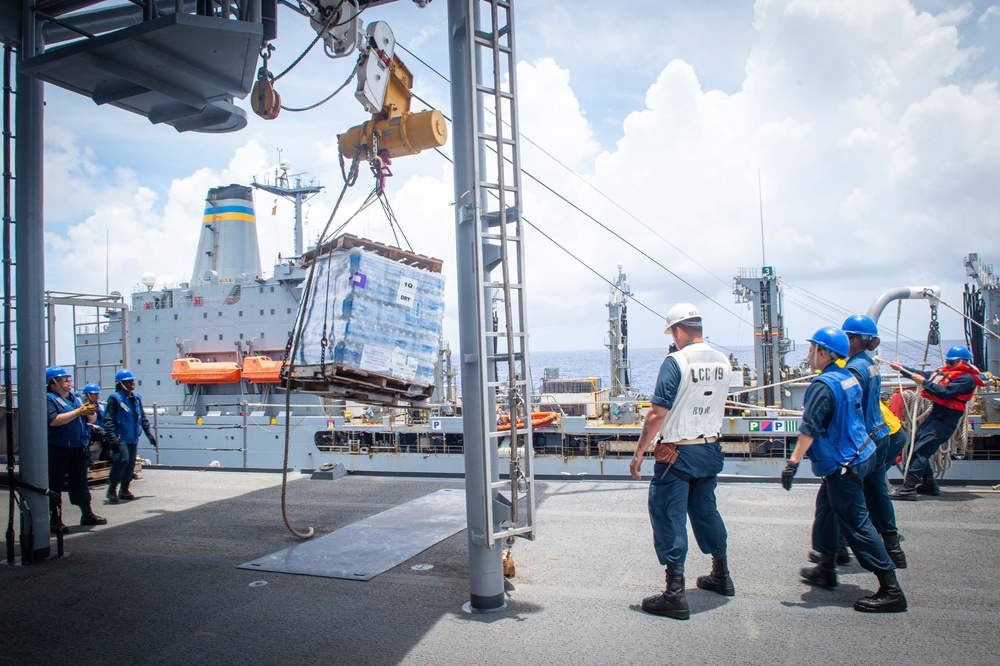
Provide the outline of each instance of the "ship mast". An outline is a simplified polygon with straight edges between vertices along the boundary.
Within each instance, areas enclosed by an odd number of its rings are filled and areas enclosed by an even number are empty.
[[[293,202],[295,215],[294,222],[294,257],[301,257],[303,250],[303,239],[302,204],[316,194],[323,190],[323,187],[314,181],[304,186],[298,174],[294,176],[295,186],[291,186],[289,173],[290,165],[289,161],[281,161],[275,172],[275,180],[273,184],[267,182],[261,183],[255,179],[251,182],[251,186],[269,193],[277,195]]]
[[[1000,375],[1000,278],[994,273],[992,265],[983,264],[977,253],[971,253],[966,257],[965,264],[968,276],[974,278],[976,290],[967,285],[965,298],[967,303],[976,296],[981,300],[980,322],[966,324],[967,336],[976,364],[982,369],[991,373],[995,376]],[[967,311],[966,315],[972,314]]]
[[[751,303],[754,317],[754,354],[758,386],[768,387],[756,392],[758,405],[781,406],[783,395],[772,386],[780,379],[785,356],[793,347],[786,335],[783,321],[781,292],[778,278],[771,266],[763,266],[759,272],[753,268],[741,268],[734,282],[734,293],[737,303]]]
[[[611,397],[626,396],[630,394],[630,366],[628,358],[627,321],[626,314],[628,297],[632,295],[621,266],[619,265],[617,278],[611,289],[609,301],[607,305],[609,313],[609,335],[607,345],[610,351]]]

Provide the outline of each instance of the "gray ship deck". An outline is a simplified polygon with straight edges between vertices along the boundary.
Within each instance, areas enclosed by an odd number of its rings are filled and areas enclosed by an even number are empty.
[[[298,543],[281,525],[279,474],[147,470],[132,488],[139,500],[112,506],[95,501],[96,509],[111,520],[107,527],[78,528],[65,540],[69,558],[28,567],[0,566],[3,618],[0,622],[0,663],[9,664],[419,663],[434,664],[585,663],[589,664],[706,663],[996,663],[1000,642],[999,495],[982,488],[946,487],[941,498],[896,505],[910,568],[899,573],[911,610],[901,615],[868,616],[851,610],[851,600],[874,589],[875,578],[853,564],[842,569],[841,587],[831,592],[802,585],[796,573],[808,549],[815,485],[801,484],[788,494],[773,484],[724,484],[717,495],[730,532],[730,562],[738,595],[729,599],[693,588],[695,575],[708,571],[708,559],[694,548],[688,559],[688,595],[693,614],[687,623],[651,616],[638,610],[638,600],[662,586],[662,571],[655,560],[645,508],[646,483],[575,481],[540,483],[539,540],[515,544],[516,572],[505,611],[470,616],[461,609],[468,598],[466,536],[464,530],[368,582],[241,570],[240,564]],[[287,496],[292,524],[328,532],[441,488],[462,488],[461,480],[351,476],[332,481],[293,475]],[[434,565],[430,570],[411,570],[416,562]]]

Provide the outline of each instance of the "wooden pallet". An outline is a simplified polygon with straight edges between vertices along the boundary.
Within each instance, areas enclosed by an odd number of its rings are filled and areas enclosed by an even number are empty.
[[[407,405],[416,407],[425,406],[427,400],[433,392],[434,387],[416,385],[392,376],[364,371],[337,364],[328,364],[324,366],[295,366],[292,387],[301,391],[357,400],[361,402],[393,406]],[[282,386],[285,383],[283,368]]]
[[[88,471],[88,484],[97,484],[107,482],[111,466],[111,462],[104,460],[99,460],[94,462],[92,467]]]
[[[325,243],[318,248],[303,253],[300,263],[303,268],[307,267],[316,259],[331,253],[357,248],[361,248],[388,259],[411,267],[435,273],[441,273],[443,261],[438,259],[407,251],[398,248],[348,234],[344,234]]]

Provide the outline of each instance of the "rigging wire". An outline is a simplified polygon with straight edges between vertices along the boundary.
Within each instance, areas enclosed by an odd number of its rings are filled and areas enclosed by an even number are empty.
[[[830,309],[845,315],[853,314],[852,312],[840,305],[808,290],[783,278],[779,278],[779,282],[784,286],[791,287],[792,289],[800,291],[817,301],[825,305]]]
[[[338,23],[333,22],[334,15],[332,14],[323,25],[323,29],[318,31],[315,38],[311,42],[296,59],[279,74],[274,77],[274,81],[279,80],[297,66],[319,41],[326,32],[332,28],[339,27],[359,17],[367,9],[368,5],[360,9],[356,14]],[[311,15],[303,9],[301,3],[299,3],[300,10],[295,10],[304,16],[311,18]]]
[[[735,313],[688,282],[615,232],[522,167],[521,171],[528,177],[570,206],[597,224],[636,251],[701,295],[736,317],[744,324],[748,323],[744,315]],[[707,273],[724,284],[729,283],[717,276],[617,202],[581,176],[560,160],[521,132],[520,137],[537,149],[609,202],[655,235]],[[815,303],[838,315],[846,316],[850,314],[850,310],[789,281],[781,278],[782,286],[790,287],[803,293]],[[613,284],[534,224],[525,219],[526,223],[572,258],[614,288]],[[397,46],[443,80],[450,83],[450,79],[403,45],[397,43]],[[793,297],[788,299],[795,305],[821,319],[825,319],[829,316],[807,306],[803,301]],[[430,108],[435,108],[417,94],[412,96]],[[661,316],[639,300],[632,299],[655,315]],[[442,156],[451,161],[440,149],[434,149]],[[997,335],[977,323],[982,328],[997,337]],[[903,336],[908,340],[916,344],[916,340]],[[958,313],[952,306],[945,304],[950,309]],[[899,334],[898,327],[895,331],[898,340]],[[897,355],[900,348],[897,342]]]
[[[413,248],[405,234],[399,221],[394,212],[388,199],[385,195],[384,191],[380,191],[376,188],[378,192],[378,199],[386,216],[398,247],[402,247],[397,236],[397,227],[399,236],[403,238],[409,251],[413,252]]]
[[[360,57],[355,66],[352,70],[348,78],[336,89],[325,98],[311,105],[304,107],[288,107],[283,104],[279,105],[281,109],[290,112],[305,112],[316,108],[324,104],[332,99],[350,84],[357,74],[361,63]]]
[[[747,323],[745,319],[698,288],[665,266],[660,262],[588,213],[522,167],[520,172],[529,178],[574,209],[617,238],[622,242],[696,292],[745,324]],[[454,162],[439,149],[434,149],[452,164]],[[414,97],[423,103],[428,103],[414,94]],[[563,251],[568,252],[563,246],[557,244]],[[537,226],[531,225],[534,229],[538,230]],[[450,121],[449,117],[445,115],[446,119]],[[608,284],[614,285],[605,279]],[[509,157],[504,159],[509,162]],[[551,241],[551,237],[545,236]],[[582,261],[575,257],[578,261]]]
[[[573,253],[567,248],[543,231],[522,214],[521,218],[524,222],[565,253],[612,288],[616,287],[615,283],[608,279]],[[665,316],[644,303],[633,295],[630,300],[644,308],[657,317],[661,318],[665,318]],[[452,158],[447,155],[438,148],[434,148],[436,152],[449,162],[453,164]],[[496,197],[495,193],[490,192]]]
[[[965,320],[974,324],[983,330],[986,334],[995,338],[1000,339],[1000,335],[992,331],[982,324],[968,316],[964,313],[959,311],[949,304],[942,300],[938,299],[938,303],[958,314]]]
[[[526,141],[552,160],[573,176],[621,211],[659,238],[669,246],[724,285],[729,286],[730,282],[715,274],[661,234],[656,230],[584,178],[571,168],[523,133],[519,133],[520,138]],[[397,44],[397,47],[403,50],[437,75],[446,82],[450,83],[449,79],[436,69],[404,46]],[[413,97],[431,108],[435,107],[414,93]],[[509,123],[505,122],[506,127],[510,127]]]
[[[749,326],[749,321],[741,314],[736,313],[690,283],[615,232],[522,167],[521,172],[567,204],[590,219],[630,247],[702,296],[737,318],[743,324]],[[626,214],[704,271],[727,286],[730,284],[710,271],[636,216],[584,179],[578,174],[521,132],[519,136],[527,141]],[[549,236],[543,233],[546,238],[582,265],[613,287],[614,285],[573,254],[565,247],[557,243]],[[396,45],[448,83],[450,80],[425,61],[404,46]],[[411,91],[411,96],[430,108],[435,108],[430,103]],[[643,307],[660,316],[643,303],[639,302]],[[451,161],[443,152],[436,148],[437,152]],[[537,231],[542,232],[536,225],[528,223]],[[452,121],[449,117],[443,114],[446,119]]]

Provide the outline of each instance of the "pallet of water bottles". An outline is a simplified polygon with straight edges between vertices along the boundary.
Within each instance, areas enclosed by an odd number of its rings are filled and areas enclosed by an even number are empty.
[[[423,404],[433,391],[434,374],[443,322],[444,286],[440,260],[345,234],[304,255],[303,264],[312,270],[309,291],[303,295],[298,349],[291,364],[291,382],[297,389],[331,396],[381,404]]]

